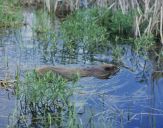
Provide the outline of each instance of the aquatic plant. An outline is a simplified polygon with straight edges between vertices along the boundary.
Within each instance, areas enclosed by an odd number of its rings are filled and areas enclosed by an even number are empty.
[[[72,15],[65,21],[63,22],[61,28],[62,26],[61,31],[63,35],[62,37],[64,41],[64,45],[65,45],[67,50],[73,52],[77,50],[76,48],[78,47],[82,48],[85,52],[91,53],[92,52],[96,53],[101,51],[103,48],[107,46],[106,29],[103,27],[96,24],[96,17],[92,16],[91,8],[89,11],[89,9],[87,10],[80,10],[76,12]]]
[[[121,45],[114,45],[116,46],[112,46],[112,56],[113,60],[111,60],[115,63],[121,63],[122,61],[122,57],[123,53],[122,52],[123,50]]]
[[[99,11],[103,11],[103,13],[101,13],[101,14],[98,18],[98,24],[99,24],[105,27],[106,28],[107,28],[108,35],[108,39],[110,40],[117,41],[115,42],[122,40],[122,41],[128,39],[130,37],[134,37],[133,32],[134,34],[133,30],[134,14],[135,16],[134,12],[130,12],[129,14],[129,12],[126,14],[122,14],[124,13],[120,10],[113,11],[106,9],[104,9],[100,10],[99,8]]]
[[[55,75],[49,72],[43,76],[42,77],[38,76],[35,72],[28,72],[26,76],[24,81],[18,84],[17,93],[18,98],[20,102],[17,107],[20,107],[19,117],[17,114],[17,118],[18,122],[17,125],[35,126],[39,126],[39,125],[48,127],[53,126],[59,127],[64,126],[69,126],[75,125],[76,127],[76,117],[73,104],[70,101],[70,96],[72,95],[73,91],[73,86],[69,87],[68,86],[66,80],[61,77],[62,76]],[[28,120],[32,121],[30,122],[32,123],[28,123]]]
[[[136,52],[140,54],[144,54],[147,58],[147,55],[145,55],[148,51],[148,50],[152,48],[152,47],[155,43],[153,35],[146,35],[144,34],[143,36],[135,39],[134,42],[134,47]]]

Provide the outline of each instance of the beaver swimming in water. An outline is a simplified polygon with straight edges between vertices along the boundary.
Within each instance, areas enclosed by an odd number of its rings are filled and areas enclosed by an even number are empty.
[[[106,79],[111,75],[115,74],[118,70],[118,67],[112,64],[104,64],[102,65],[89,67],[83,68],[66,67],[60,66],[47,66],[36,68],[35,70],[38,75],[43,75],[47,73],[47,72],[51,72],[62,76],[64,78],[69,79],[67,80],[72,80],[72,79],[76,74],[76,76],[79,75],[81,77],[87,77],[91,76],[101,79]]]
[[[119,71],[119,68],[116,66],[112,64],[103,64],[98,66],[94,66],[83,68],[79,68],[59,66],[47,66],[36,68],[35,71],[39,76],[42,76],[49,72],[51,72],[57,75],[59,75],[68,80],[75,80],[73,79],[77,77],[76,76],[84,77],[88,77],[92,76],[100,79],[105,79],[109,78],[109,76],[113,75]],[[16,80],[0,80],[0,86],[3,87],[10,87],[14,88],[15,86],[15,84]]]

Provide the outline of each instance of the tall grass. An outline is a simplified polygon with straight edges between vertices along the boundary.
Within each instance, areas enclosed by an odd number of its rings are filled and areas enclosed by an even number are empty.
[[[96,6],[97,7],[104,7],[113,11],[122,10],[120,11],[124,14],[126,14],[132,10],[134,10],[137,12],[134,18],[133,28],[135,37],[140,37],[145,34],[146,35],[154,34],[155,36],[159,37],[162,44],[163,44],[163,37],[162,32],[163,26],[162,28],[163,17],[162,0],[38,0],[34,1],[26,0],[19,0],[20,2],[24,1],[25,2],[32,2],[36,4],[42,2],[47,8],[49,12],[53,12],[56,10],[58,2],[61,1],[66,2],[70,7],[72,11],[79,9],[81,7],[87,8]]]
[[[72,10],[74,10],[79,9],[79,8],[81,5],[86,8],[91,7],[89,6],[104,7],[114,11],[121,10],[123,14],[126,14],[132,10],[134,10],[137,12],[134,18],[133,28],[134,32],[134,34],[136,37],[140,37],[145,34],[146,35],[153,34],[161,39],[161,43],[163,44],[162,25],[163,13],[162,4],[162,0],[70,0],[64,0],[62,1],[66,1],[70,6]],[[51,1],[53,1],[53,0],[45,0],[46,6],[49,10],[50,12]],[[54,0],[55,2],[52,3],[54,4],[53,7],[54,7],[53,11],[56,9],[57,3],[60,0]]]
[[[17,123],[13,124],[17,127],[40,127],[38,126],[47,127],[70,127],[72,128],[72,126],[76,128],[77,126],[76,114],[74,106],[70,101],[70,97],[73,93],[73,86],[69,87],[68,88],[67,81],[60,76],[54,75],[50,72],[45,75],[41,77],[39,76],[33,71],[28,73],[27,74],[24,81],[23,82],[19,82],[18,81],[16,90],[18,98],[18,102],[17,106],[18,108],[17,112],[13,115],[15,117],[15,121],[17,121]]]
[[[106,34],[107,32],[105,27],[101,26],[100,26],[96,23],[97,21],[97,10],[95,9],[87,9],[89,10],[84,11],[86,10],[77,11],[74,15],[69,17],[66,21],[62,22],[61,27],[61,31],[63,35],[62,37],[65,43],[64,44],[64,45],[66,49],[64,49],[70,53],[72,53],[76,54],[76,52],[80,49],[84,50],[83,51],[83,53],[97,53],[103,51],[103,50],[106,46],[107,42]]]

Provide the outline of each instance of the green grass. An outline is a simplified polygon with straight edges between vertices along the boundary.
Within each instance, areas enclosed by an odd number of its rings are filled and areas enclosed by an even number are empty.
[[[84,53],[90,54],[102,53],[108,50],[108,49],[112,49],[112,54],[114,61],[117,57],[119,62],[122,54],[121,49],[118,45],[118,43],[122,45],[128,43],[126,44],[132,45],[137,53],[141,53],[141,52],[143,48],[145,52],[149,52],[148,51],[155,42],[154,41],[154,36],[151,34],[145,34],[139,37],[134,37],[134,33],[133,26],[135,21],[134,20],[135,14],[136,16],[136,11],[131,11],[126,14],[123,14],[121,10],[112,11],[105,8],[89,8],[91,9],[79,10],[78,10],[71,15],[64,21],[62,23],[61,27],[62,37],[64,41],[64,47],[65,51],[66,51],[72,55],[77,53],[79,49],[83,49]],[[110,47],[114,45],[115,49]]]
[[[134,38],[133,37],[133,28],[134,18],[135,14],[134,11],[128,12],[127,14],[123,14],[121,10],[112,11],[112,10],[105,9],[101,9],[101,11],[99,8],[100,14],[98,18],[98,24],[99,24],[105,27],[106,28],[107,28],[108,35],[108,39],[113,41],[117,41],[117,37],[119,39],[118,41],[122,40],[122,41],[129,38],[130,37]]]
[[[27,74],[24,81],[23,82],[18,84],[16,92],[17,92],[18,100],[20,102],[17,107],[19,108],[18,113],[21,115],[17,115],[17,119],[21,121],[20,122],[24,123],[24,125],[29,126],[28,119],[34,124],[31,125],[42,125],[48,127],[53,126],[60,127],[65,126],[69,126],[72,128],[71,126],[75,127],[77,124],[76,118],[76,114],[73,103],[70,102],[70,97],[72,96],[73,92],[73,86],[69,87],[66,80],[61,77],[62,76],[55,75],[49,72],[43,76],[38,76],[34,71],[27,73]]]
[[[66,48],[66,50],[70,52],[70,53],[74,53],[74,51],[78,50],[77,48],[81,47],[85,52],[90,53],[95,52],[93,53],[98,53],[98,52],[103,50],[104,47],[106,47],[107,43],[106,33],[107,35],[106,28],[105,28],[96,24],[96,17],[92,16],[92,10],[90,9],[86,9],[88,10],[80,10],[76,12],[72,15],[65,21],[62,23],[61,27],[61,31],[63,35],[62,37],[65,43],[64,44]]]
[[[5,1],[1,0],[0,0],[0,28],[5,28],[18,27],[22,25],[22,21],[23,19],[21,9],[19,6],[15,7],[13,2],[8,0]]]
[[[151,35],[144,35],[141,37],[135,39],[134,42],[134,49],[139,55],[143,55],[146,59],[147,57],[147,55],[146,55],[151,48],[152,50],[152,45],[153,47],[155,43],[154,38],[154,37],[151,33]]]

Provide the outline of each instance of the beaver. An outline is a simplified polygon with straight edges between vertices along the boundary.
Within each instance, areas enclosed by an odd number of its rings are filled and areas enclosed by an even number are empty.
[[[119,68],[116,66],[112,64],[103,64],[103,65],[87,67],[85,68],[77,68],[71,67],[55,66],[47,66],[36,68],[35,70],[38,75],[43,75],[47,73],[47,72],[51,72],[62,76],[64,78],[69,79],[67,80],[72,80],[73,77],[79,75],[81,77],[87,77],[91,76],[101,79],[106,79],[111,75],[115,74],[118,70]]]

